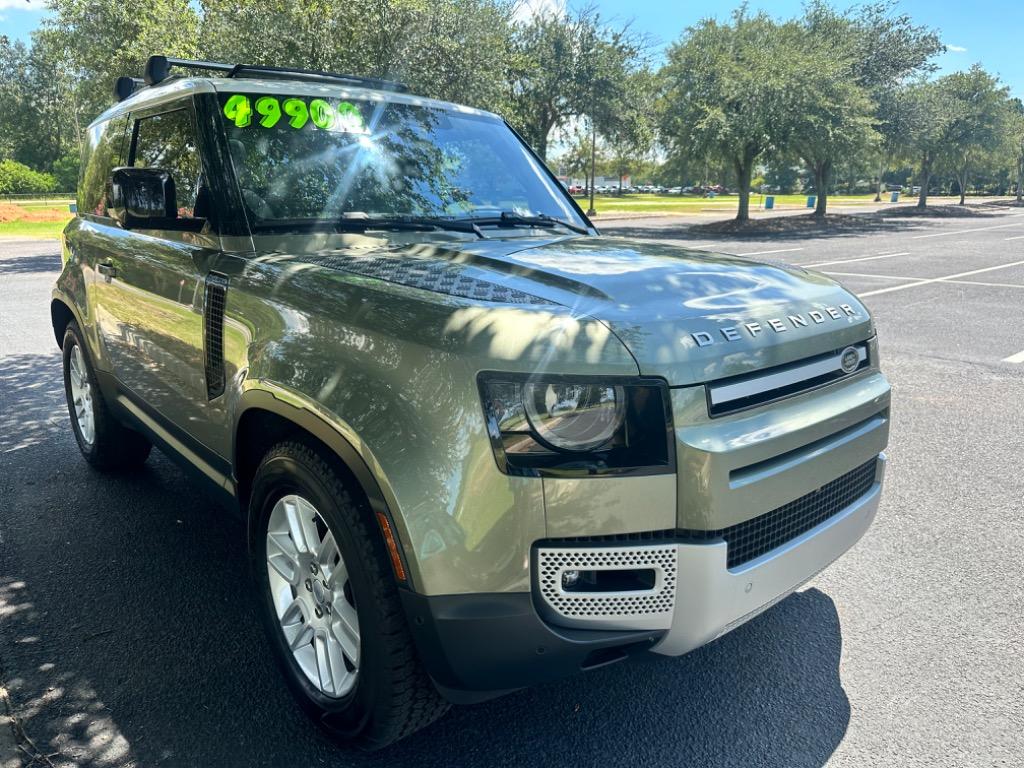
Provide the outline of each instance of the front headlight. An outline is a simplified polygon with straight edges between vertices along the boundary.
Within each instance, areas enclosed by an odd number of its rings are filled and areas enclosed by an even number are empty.
[[[569,476],[634,472],[640,470],[649,473],[670,471],[673,454],[667,387],[662,380],[614,377],[601,380],[579,377],[518,375],[502,373],[482,373],[479,382],[488,429],[499,468],[507,474]]]
[[[622,387],[593,384],[528,382],[524,388],[524,403],[527,419],[542,441],[557,449],[580,452],[598,448],[609,443],[621,426],[624,415],[624,392]]]

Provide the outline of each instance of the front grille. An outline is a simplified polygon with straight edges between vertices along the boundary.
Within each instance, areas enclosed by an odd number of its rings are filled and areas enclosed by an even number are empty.
[[[827,520],[868,492],[875,481],[877,460],[873,458],[868,462],[826,484],[819,489],[762,515],[724,529],[708,531],[679,530],[680,537],[688,541],[704,541],[724,539],[727,543],[727,567],[732,568],[748,562],[788,542]]]
[[[870,364],[867,345],[862,343],[852,347],[860,359],[854,371],[846,371],[840,366],[846,348],[799,361],[713,382],[707,385],[709,415],[714,418],[763,405],[826,385],[868,368]]]

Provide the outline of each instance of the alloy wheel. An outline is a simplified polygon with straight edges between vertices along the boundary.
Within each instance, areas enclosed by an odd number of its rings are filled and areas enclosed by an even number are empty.
[[[271,595],[281,630],[297,664],[309,681],[325,696],[339,698],[351,692],[357,680],[360,649],[359,623],[348,571],[333,533],[320,513],[309,501],[292,493],[278,500],[271,511],[266,538],[267,565]]]
[[[73,408],[81,437],[88,446],[92,445],[95,439],[95,415],[92,388],[89,381],[83,354],[79,345],[75,344],[70,355],[69,376]]]

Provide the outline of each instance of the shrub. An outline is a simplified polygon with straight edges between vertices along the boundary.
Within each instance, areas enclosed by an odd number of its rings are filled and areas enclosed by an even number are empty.
[[[56,191],[63,192],[72,192],[76,191],[79,177],[80,161],[80,155],[76,152],[72,152],[64,155],[53,163],[52,174],[56,180],[57,187]]]
[[[20,163],[10,160],[0,161],[0,195],[11,194],[23,194],[56,192],[57,182],[53,175],[36,171]]]

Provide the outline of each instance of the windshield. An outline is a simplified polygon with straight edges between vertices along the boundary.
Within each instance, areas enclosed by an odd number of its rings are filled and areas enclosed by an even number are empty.
[[[493,117],[383,101],[366,101],[235,93],[219,97],[234,170],[254,229],[339,223],[367,218],[483,218],[507,215],[556,218],[578,226],[585,225],[558,185],[505,124]]]

